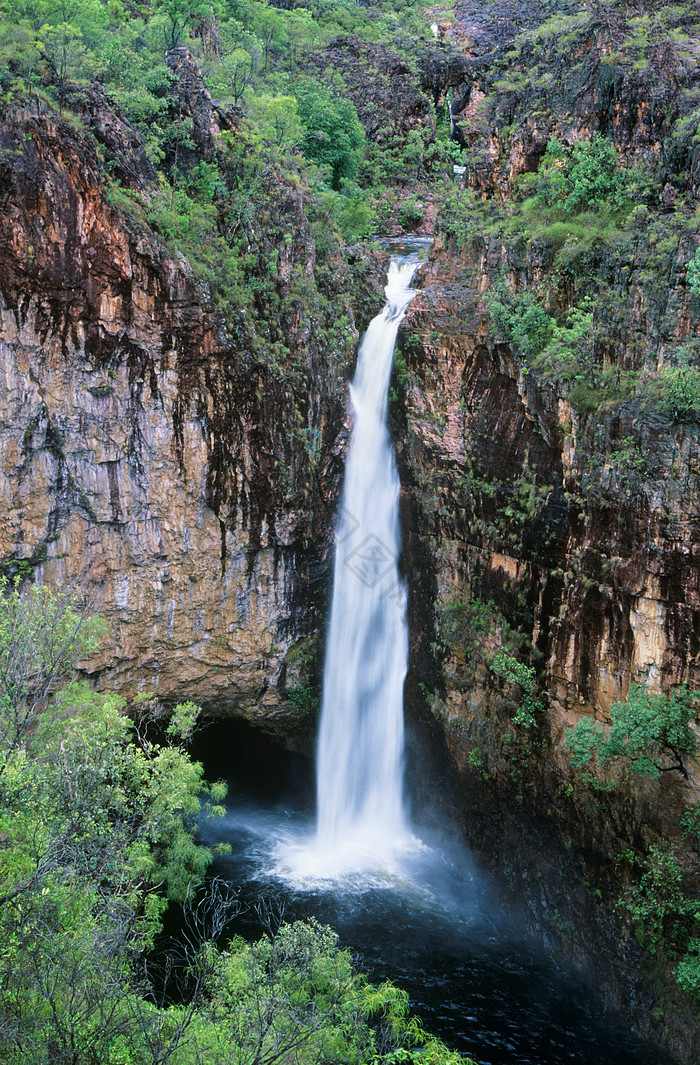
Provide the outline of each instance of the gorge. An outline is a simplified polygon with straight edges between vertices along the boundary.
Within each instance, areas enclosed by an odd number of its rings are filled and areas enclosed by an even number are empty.
[[[346,396],[359,336],[381,310],[389,253],[374,237],[418,232],[433,242],[401,329],[389,388],[388,423],[401,487],[389,476],[372,515],[406,590],[408,633],[394,617],[377,647],[406,647],[406,667],[384,651],[395,675],[387,703],[404,687],[411,824],[435,810],[449,818],[504,907],[518,903],[521,924],[596,984],[605,1006],[624,1014],[634,1031],[680,1063],[698,1060],[700,980],[697,673],[700,650],[698,544],[700,373],[698,18],[693,4],[500,0],[427,11],[411,5],[222,3],[222,8],[77,0],[73,8],[2,5],[0,149],[0,559],[3,578],[30,587],[86,590],[107,631],[81,658],[79,675],[99,697],[120,699],[138,727],[148,691],[167,709],[192,699],[214,732],[243,721],[270,760],[309,756],[315,746],[324,660],[351,657],[327,632],[335,541],[358,516],[355,501],[334,531],[353,419]],[[8,862],[2,897],[11,898],[23,863],[11,861],[19,798],[0,828]],[[394,788],[375,797],[399,833],[406,828]],[[324,839],[334,835],[350,804],[324,801]],[[322,779],[336,781],[342,761],[330,739]],[[369,739],[363,766],[399,742]],[[375,773],[383,788],[396,778],[396,755]],[[609,739],[626,713],[629,730],[615,750]],[[226,769],[195,747],[213,777]],[[330,700],[352,702],[354,679]],[[355,601],[344,616],[360,621]]]
[[[203,829],[207,842],[230,845],[232,855],[217,860],[214,872],[241,892],[245,909],[230,929],[252,937],[264,930],[267,911],[284,913],[286,919],[312,916],[330,924],[372,969],[372,976],[397,980],[435,1033],[480,1065],[558,1065],[565,1062],[661,1065],[662,1056],[630,1038],[598,999],[596,990],[564,963],[560,954],[522,933],[523,914],[498,902],[494,886],[446,826],[413,826],[404,808],[403,692],[407,649],[405,589],[399,577],[398,480],[386,426],[388,388],[397,330],[414,292],[409,286],[420,260],[415,254],[390,261],[386,308],[371,322],[362,341],[352,387],[353,426],[336,529],[334,578],[324,671],[317,755],[315,829],[310,827],[308,811],[278,761],[263,788],[255,783],[254,744],[239,758],[235,752],[240,742],[228,733],[198,750],[210,773],[227,776],[231,796],[223,822]],[[267,778],[272,760],[261,756],[260,773]],[[212,765],[211,746],[220,750]]]

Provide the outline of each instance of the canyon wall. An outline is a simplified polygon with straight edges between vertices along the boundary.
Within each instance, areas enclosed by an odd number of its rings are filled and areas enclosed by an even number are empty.
[[[236,336],[229,332],[185,260],[172,256],[145,225],[108,201],[95,144],[56,115],[8,108],[2,122],[0,247],[1,481],[0,554],[6,576],[34,571],[37,579],[86,587],[110,629],[103,651],[85,665],[100,687],[117,689],[128,698],[149,689],[166,701],[192,697],[209,712],[237,712],[263,721],[287,714],[286,687],[296,667],[284,657],[298,638],[313,628],[325,587],[324,564],[332,515],[326,506],[339,476],[345,408],[343,380],[355,336],[349,317],[343,351],[328,339],[328,311],[321,307],[317,324],[299,316],[285,325],[299,371],[297,390],[252,355],[244,313]],[[295,270],[313,281],[315,253],[300,192],[276,180],[276,212],[289,239],[279,241],[275,283],[283,292]],[[340,262],[335,297],[346,301]]]

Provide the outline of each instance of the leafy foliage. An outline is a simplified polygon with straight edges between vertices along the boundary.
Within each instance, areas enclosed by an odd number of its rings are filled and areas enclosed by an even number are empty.
[[[326,85],[309,77],[300,77],[294,84],[300,119],[306,129],[301,141],[302,150],[307,158],[330,170],[332,188],[339,190],[342,182],[356,178],[363,151],[365,136],[354,106],[349,99],[335,96]]]
[[[626,890],[622,898],[622,904],[634,921],[641,925],[648,945],[655,949],[665,941],[678,939],[679,935],[691,928],[700,915],[700,903],[688,897],[683,888],[683,871],[676,857],[670,849],[655,844],[650,847],[648,856],[642,863],[642,873],[640,879]],[[632,864],[640,865],[640,860],[631,855]]]
[[[426,1033],[418,1021],[409,1015],[407,995],[389,982],[376,987],[357,971],[349,952],[340,947],[336,933],[312,919],[279,926],[258,942],[248,943],[236,938],[223,953],[207,946],[207,978],[203,985],[203,998],[190,1030],[190,1044],[180,1046],[172,1059],[178,1065],[186,1065],[195,1060],[193,1049],[213,1065],[271,1065],[283,1061],[307,1065],[331,1061],[388,1064],[414,1052],[435,1065],[469,1065],[466,1060]]]
[[[692,842],[695,849],[700,851],[700,802],[696,802],[689,806],[681,818],[680,825],[684,833]]]
[[[387,982],[375,988],[356,969],[334,932],[313,921],[281,926],[255,944],[236,940],[221,953],[208,937],[222,932],[234,902],[216,889],[194,897],[211,855],[194,837],[197,820],[205,813],[216,813],[226,787],[208,784],[182,747],[148,739],[153,723],[173,741],[187,741],[196,723],[198,708],[189,701],[175,708],[164,731],[155,699],[144,696],[134,708],[135,724],[125,715],[123,699],[97,694],[74,675],[77,661],[94,650],[103,628],[76,594],[3,583],[0,604],[0,704],[4,710],[0,743],[0,1058],[9,1065],[46,1065],[47,1061],[76,1065],[195,1065],[205,1059],[211,1065],[273,1065],[281,1061],[309,1065],[335,1060],[371,1065],[415,1048],[433,1065],[462,1065],[463,1059],[429,1036],[409,1013],[406,994]],[[160,930],[167,897],[183,903],[186,933],[180,947],[189,989],[180,1005],[157,1005],[142,960]]]
[[[697,248],[694,257],[688,262],[687,269],[687,281],[689,289],[695,294],[700,294],[700,248]]]
[[[88,605],[76,594],[54,595],[49,588],[32,585],[23,587],[19,580],[12,581],[0,574],[0,741],[8,750],[14,750],[36,726],[38,715],[45,712],[56,690],[64,685],[73,674],[77,658],[88,655],[95,650],[104,629],[99,619],[91,616]]]
[[[625,183],[619,167],[617,154],[611,142],[596,133],[592,139],[579,141],[568,150],[557,137],[550,140],[539,168],[535,189],[536,200],[542,208],[557,208],[566,215],[572,215],[589,208],[601,208],[614,209],[623,205],[626,197]]]
[[[9,1063],[46,1060],[43,1052],[51,1046],[53,1061],[110,1061],[110,1044],[126,1023],[138,1027],[140,1000],[132,976],[133,963],[158,929],[165,896],[184,900],[202,876],[211,855],[192,835],[206,792],[217,801],[223,790],[205,786],[201,768],[180,748],[138,741],[118,697],[98,695],[74,676],[76,661],[93,651],[103,628],[74,594],[4,583],[0,606],[0,703],[3,728],[0,738],[0,888],[0,1057]],[[174,714],[174,730],[190,730],[197,709],[186,704]]]
[[[542,702],[535,695],[535,684],[536,676],[534,668],[519,661],[501,647],[491,659],[491,669],[500,677],[511,684],[517,684],[521,690],[521,696],[519,704],[513,717],[514,723],[529,729],[538,724],[538,716],[544,709]]]
[[[685,993],[691,995],[700,1000],[700,937],[694,937],[689,941],[687,950],[676,967],[676,981]]]
[[[663,407],[672,417],[676,421],[683,421],[697,419],[700,415],[700,369],[687,365],[664,368],[659,377],[658,385],[661,396],[661,403]]]
[[[676,770],[684,775],[683,754],[695,752],[696,746],[695,736],[689,725],[694,713],[691,702],[695,695],[682,686],[665,695],[652,693],[639,684],[633,684],[626,700],[612,704],[610,711],[611,724],[607,729],[602,723],[588,719],[581,720],[567,735],[567,744],[571,752],[573,765],[584,770],[595,760],[602,770],[611,762],[622,765],[627,774],[657,777],[662,770]],[[596,786],[601,786],[596,777],[587,772],[586,779]],[[661,759],[671,759],[671,765],[660,765]]]
[[[674,971],[677,982],[683,991],[696,998],[700,998],[700,902],[686,889],[684,872],[677,857],[668,845],[652,844],[647,855],[641,859],[631,852],[621,856],[642,874],[626,888],[621,897],[619,906],[627,912],[635,924],[638,937],[643,944],[661,959],[674,961]]]

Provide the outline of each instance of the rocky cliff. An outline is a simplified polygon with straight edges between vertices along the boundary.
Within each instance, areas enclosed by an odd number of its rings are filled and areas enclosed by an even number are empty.
[[[279,323],[294,358],[294,380],[253,354],[255,323],[242,311],[229,332],[185,260],[172,256],[144,224],[110,204],[95,142],[46,109],[40,115],[10,106],[2,116],[0,256],[2,395],[0,552],[7,575],[34,570],[38,580],[85,583],[110,627],[110,646],[87,666],[100,685],[131,695],[150,688],[166,701],[190,696],[211,712],[255,713],[259,719],[284,711],[289,647],[315,627],[330,520],[325,500],[334,493],[345,412],[342,381],[355,335],[349,315],[330,340],[330,313],[336,326],[347,308],[341,271],[310,304],[293,306]],[[305,277],[314,293],[317,264],[301,192],[269,174],[276,218],[263,250],[275,260],[274,288],[283,298],[298,275]],[[113,141],[139,140],[115,112],[99,111],[101,125],[111,124]],[[132,180],[144,187],[151,176],[146,168],[134,175]]]
[[[697,249],[697,150],[685,136],[697,126],[697,69],[690,61],[700,38],[692,12],[675,10],[674,46],[667,46],[671,14],[661,4],[623,10],[622,5],[565,6],[554,16],[532,4],[523,23],[520,4],[458,5],[454,34],[471,66],[453,106],[467,151],[465,184],[445,202],[421,294],[412,306],[402,352],[407,368],[402,408],[395,412],[405,499],[407,573],[421,572],[413,587],[413,669],[408,688],[413,712],[440,723],[455,771],[469,837],[526,892],[530,906],[577,950],[597,958],[598,975],[623,1008],[631,1002],[640,1029],[673,1047],[685,1061],[698,1055],[695,1011],[671,992],[667,1012],[652,1009],[654,994],[639,972],[643,922],[622,919],[619,901],[655,847],[672,856],[691,900],[700,888],[697,845],[681,832],[682,817],[698,800],[700,768],[691,754],[679,769],[667,750],[657,780],[635,782],[613,773],[600,792],[573,770],[565,735],[583,718],[609,722],[610,709],[637,681],[650,692],[698,681],[700,402],[696,373],[700,324],[700,300],[688,284],[687,266]],[[620,199],[600,185],[583,190],[582,143],[602,149],[589,172],[598,181],[605,166],[600,135],[610,139],[624,165]],[[526,688],[498,663],[503,648],[511,661],[529,661],[540,677],[544,710],[523,711]],[[679,378],[694,382],[682,410],[668,396]],[[672,979],[673,956],[657,956],[657,971]],[[610,934],[622,938],[614,962],[605,948]]]
[[[628,156],[628,176],[638,163],[656,157],[655,176],[640,205],[629,204],[621,221],[599,190],[578,216],[570,204],[562,215],[540,184],[523,185],[518,175],[538,172],[549,137],[574,146],[603,125],[596,88],[609,48],[608,30],[623,49],[626,22],[614,6],[602,30],[593,11],[543,22],[559,46],[552,59],[531,52],[508,4],[492,4],[487,18],[463,4],[457,22],[465,51],[482,59],[463,95],[480,95],[479,119],[472,132],[474,156],[490,160],[489,169],[473,169],[468,186],[445,211],[422,293],[410,311],[414,335],[404,349],[411,375],[407,391],[406,464],[436,556],[438,598],[460,595],[456,573],[472,598],[493,603],[512,626],[526,633],[546,671],[551,725],[555,736],[580,713],[605,715],[635,679],[655,690],[697,680],[699,583],[698,578],[699,435],[696,396],[682,413],[664,396],[675,369],[695,360],[700,336],[700,301],[686,284],[686,266],[697,246],[695,175],[696,150],[681,158],[662,128],[644,126],[647,108],[630,106],[631,91],[621,90],[610,130]],[[562,100],[552,103],[547,69],[560,62],[561,38],[581,44],[561,93],[574,95],[578,109],[562,114]],[[674,106],[695,122],[693,77],[676,55],[676,76],[687,78]],[[649,97],[658,97],[671,75],[667,66],[642,68]],[[524,130],[532,128],[534,94],[543,135],[534,155],[523,149]],[[574,337],[571,314],[584,309],[585,328]],[[581,101],[582,68],[589,74],[591,97]],[[667,192],[673,178],[684,197],[670,203]],[[623,89],[630,57],[617,56]],[[505,99],[511,108],[508,128],[501,127]],[[690,166],[681,173],[672,170],[680,158]],[[564,169],[567,148],[554,165]],[[606,232],[595,231],[602,213]],[[524,68],[530,80],[516,80]]]

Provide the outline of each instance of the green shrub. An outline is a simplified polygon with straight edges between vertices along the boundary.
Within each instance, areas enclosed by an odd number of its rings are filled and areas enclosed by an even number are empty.
[[[677,858],[668,847],[654,844],[649,848],[649,854],[642,860],[632,856],[632,864],[642,866],[642,874],[638,882],[630,885],[623,894],[619,903],[629,914],[638,927],[644,944],[653,950],[663,947],[672,949],[674,944],[684,949],[700,915],[700,903],[686,895],[683,884],[683,871]]]
[[[696,998],[700,998],[700,938],[694,938],[689,941],[688,949],[676,968],[676,979],[679,985],[684,992]]]
[[[388,982],[373,986],[355,967],[350,952],[341,948],[336,932],[312,919],[281,925],[277,931],[252,944],[235,939],[228,950],[214,957],[213,974],[200,1015],[199,1048],[207,1047],[206,1061],[218,1065],[235,1061],[242,1065],[271,1065],[283,1061],[320,1065],[325,1062],[342,1062],[354,1065],[412,1062],[415,1056],[428,1065],[470,1065],[466,1060],[426,1033],[417,1019],[410,1016],[407,993]],[[176,1065],[188,1065],[195,1057],[176,1057]]]
[[[536,197],[542,208],[553,208],[561,210],[568,215],[574,214],[586,209],[604,207],[613,210],[623,205],[626,198],[624,177],[619,167],[617,153],[611,142],[596,133],[591,140],[578,142],[567,149],[558,138],[553,138],[549,143],[539,168],[539,174],[536,186]]]
[[[407,199],[402,201],[399,206],[398,213],[398,218],[401,225],[404,229],[411,230],[418,226],[422,222],[425,211],[423,204],[418,201],[414,194]]]
[[[676,421],[683,421],[697,419],[700,415],[700,372],[693,367],[687,366],[666,367],[662,370],[658,381],[662,408]]]
[[[376,218],[371,195],[352,182],[343,181],[341,192],[328,191],[319,193],[322,201],[334,226],[346,242],[353,243],[368,238],[376,229]]]
[[[694,256],[687,265],[687,283],[691,292],[695,294],[700,294],[700,248],[698,248]]]
[[[303,683],[287,689],[287,698],[290,705],[300,716],[314,715],[318,710],[319,706],[319,693],[317,688],[311,683]]]
[[[680,825],[686,837],[690,839],[695,850],[700,850],[700,802],[695,802],[687,809],[681,818]]]
[[[544,350],[551,338],[555,323],[543,307],[537,294],[530,291],[518,294],[512,292],[500,281],[484,298],[489,310],[490,316],[501,332],[526,359],[530,359]]]
[[[458,251],[467,251],[477,238],[479,231],[476,196],[472,190],[460,190],[453,187],[441,202],[438,217],[438,230],[454,241]]]
[[[667,694],[655,694],[638,684],[633,684],[626,700],[612,704],[610,712],[611,725],[607,727],[596,721],[584,719],[567,733],[566,742],[571,752],[572,765],[583,770],[595,761],[603,770],[612,762],[622,766],[626,774],[658,777],[663,768],[672,768],[687,776],[683,763],[683,753],[694,753],[696,746],[695,736],[689,725],[695,714],[690,701],[697,695],[689,693],[685,684]],[[596,777],[586,772],[585,779],[597,786],[604,787]],[[659,765],[661,758],[670,758],[672,763],[669,767]]]
[[[535,697],[535,670],[514,658],[502,647],[493,657],[490,663],[491,669],[500,677],[510,683],[517,684],[521,689],[521,700],[512,719],[516,724],[529,728],[535,726],[538,722],[537,715],[541,713],[544,708],[542,702]]]

